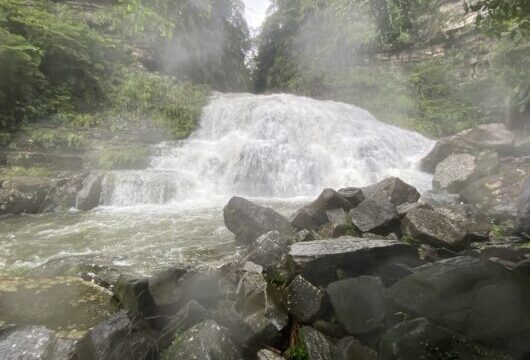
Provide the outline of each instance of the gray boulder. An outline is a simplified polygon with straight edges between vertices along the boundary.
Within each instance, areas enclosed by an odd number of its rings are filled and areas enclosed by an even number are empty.
[[[338,190],[338,194],[350,202],[352,208],[356,207],[358,205],[363,201],[365,200],[365,197],[361,188],[351,187],[347,187],[349,188],[343,188]]]
[[[0,188],[0,215],[9,214],[19,214],[23,213],[34,214],[41,212],[44,206],[45,201],[49,195],[54,191],[56,185],[51,178],[25,177],[18,177],[5,180]]]
[[[432,182],[434,190],[441,190],[456,193],[470,183],[480,177],[477,167],[477,158],[470,154],[453,154],[437,164]]]
[[[354,226],[363,233],[369,232],[383,235],[387,235],[400,227],[398,222],[399,216],[395,205],[387,200],[375,200],[369,199],[364,201],[354,209],[350,210],[349,215]]]
[[[267,349],[261,349],[257,354],[257,360],[285,360],[284,357],[277,353]]]
[[[444,247],[452,249],[459,249],[465,247],[466,243],[466,232],[461,227],[448,217],[429,209],[417,209],[408,213],[402,221],[402,231],[403,235],[417,242],[431,245],[437,247]]]
[[[283,234],[290,234],[291,228],[287,219],[278,213],[271,209],[260,206],[240,197],[233,197],[223,210],[224,222],[227,228],[236,235],[236,240],[243,243],[251,243],[261,235],[271,231],[275,230]]]
[[[325,293],[316,287],[299,275],[289,284],[287,291],[287,308],[289,313],[294,317],[297,322],[304,324],[310,324],[325,312],[326,308],[326,302]]]
[[[361,334],[366,333],[381,327],[386,314],[386,309],[384,297],[385,289],[380,279],[376,277],[362,276],[357,278],[351,278],[334,282],[329,284],[326,289],[337,320],[343,325],[350,334]]]
[[[232,360],[242,360],[243,358],[240,350],[231,339],[228,329],[219,325],[214,321],[208,320],[194,326],[183,333],[175,341],[166,351],[167,353],[166,358],[172,360],[195,360],[199,359]]]
[[[339,237],[345,235],[352,230],[352,223],[346,212],[341,207],[336,209],[326,211],[327,218],[329,220],[327,224],[323,225],[320,231],[321,235],[326,238],[334,238]]]
[[[53,331],[43,326],[9,326],[0,329],[0,358],[4,360],[69,360],[75,356],[75,341],[59,339]]]
[[[329,189],[324,189],[317,199],[295,212],[290,220],[292,226],[299,230],[305,229],[316,230],[322,225],[328,222],[329,220],[327,216],[326,211],[334,209],[341,208],[348,211],[353,205],[349,201],[334,190],[327,188]]]
[[[314,285],[326,285],[337,279],[337,270],[345,270],[353,276],[365,275],[377,269],[382,265],[391,262],[400,262],[417,266],[419,263],[417,251],[414,247],[402,242],[384,239],[380,240],[345,237],[335,239],[327,239],[292,244],[289,254],[289,260],[292,272],[296,274],[300,274]]]
[[[98,206],[99,204],[102,189],[102,185],[104,174],[95,172],[97,173],[91,173],[83,182],[82,189],[78,193],[76,199],[76,208],[80,210],[90,210]]]
[[[90,330],[80,341],[78,347],[79,360],[119,360],[123,359],[138,360],[154,360],[158,358],[158,350],[155,337],[147,323],[138,318],[131,320],[127,315],[125,310],[117,313],[107,320]]]
[[[397,313],[401,312],[425,317],[442,326],[462,334],[472,341],[476,341],[509,353],[518,359],[530,354],[530,344],[528,340],[530,333],[530,313],[528,306],[530,299],[530,287],[528,281],[497,263],[469,257],[457,257],[444,260],[417,268],[415,273],[399,281],[388,289],[386,294],[389,313]]]
[[[490,232],[492,229],[492,221],[488,216],[475,208],[474,206],[466,204],[458,204],[460,205],[444,206],[438,206],[434,208],[434,211],[445,216],[459,226],[463,230],[466,232],[466,240],[471,241],[481,241],[488,240]]]
[[[427,205],[432,207],[443,206],[448,206],[457,205],[461,203],[460,194],[452,194],[444,191],[440,191],[428,190],[422,194],[418,202],[419,204]]]
[[[304,326],[300,329],[299,340],[306,352],[308,360],[329,360],[333,359],[336,351],[335,347],[331,341],[323,334],[317,330],[308,326]]]
[[[123,308],[131,312],[132,314],[147,317],[153,316],[157,311],[155,303],[149,291],[148,286],[149,284],[148,279],[138,279],[129,277],[126,275],[121,275],[116,282],[114,292],[114,296],[119,302],[122,307]]]
[[[165,348],[171,345],[171,344],[175,338],[176,334],[187,330],[193,326],[203,321],[207,320],[208,312],[202,305],[195,301],[191,301],[185,305],[175,314],[170,317],[168,323],[162,327],[161,335],[158,339],[157,343],[160,348]]]
[[[425,318],[421,317],[416,319],[403,322],[388,330],[381,339],[379,350],[380,360],[398,360],[421,359],[455,359],[478,360],[486,359],[497,360],[508,360],[513,359],[508,356],[486,348],[476,343],[471,342],[463,336],[448,329],[437,325]]]
[[[364,346],[361,342],[353,337],[349,336],[341,339],[336,343],[336,360],[377,360],[378,356],[377,352],[373,349],[369,347]]]
[[[416,188],[408,184],[396,177],[389,177],[373,185],[362,188],[362,190],[366,198],[378,201],[386,201],[390,202],[396,206],[406,203],[412,203],[417,202],[420,197],[420,195]]]
[[[277,269],[283,267],[285,264],[289,247],[295,241],[292,237],[284,235],[277,231],[272,231],[258,237],[255,242],[256,243],[256,247],[249,258],[250,261],[262,266],[266,269]]]

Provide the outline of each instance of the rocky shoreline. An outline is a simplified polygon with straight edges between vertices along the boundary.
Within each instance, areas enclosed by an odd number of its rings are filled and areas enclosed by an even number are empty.
[[[66,341],[42,326],[4,326],[0,331],[0,354],[3,359],[27,359],[133,360],[154,359],[174,360],[203,359],[315,360],[466,359],[507,359],[522,360],[530,358],[530,181],[530,150],[527,144],[499,124],[489,124],[440,140],[422,164],[423,168],[434,173],[433,190],[421,194],[412,186],[393,176],[365,188],[325,189],[318,198],[300,209],[288,219],[276,212],[239,197],[232,198],[223,210],[225,225],[246,250],[234,261],[215,268],[172,268],[145,279],[123,275],[115,279],[105,279],[93,274],[83,274],[86,280],[96,281],[110,290],[122,309],[92,329],[78,341]],[[97,196],[97,187],[84,192]]]

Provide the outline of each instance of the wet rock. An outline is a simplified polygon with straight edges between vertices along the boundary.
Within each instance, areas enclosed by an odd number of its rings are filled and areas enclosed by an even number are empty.
[[[333,189],[324,189],[317,199],[300,209],[291,217],[290,222],[293,227],[299,230],[305,229],[316,230],[322,225],[323,225],[329,221],[326,211],[334,209],[341,208],[348,211],[352,206],[350,202]]]
[[[55,332],[43,326],[9,326],[0,329],[0,358],[4,360],[54,360],[69,359],[69,356],[73,355],[74,350],[72,344],[66,341],[57,338]]]
[[[416,319],[403,322],[387,331],[381,339],[379,355],[380,360],[438,359],[446,358],[455,359],[474,359],[509,360],[511,358],[472,342],[460,335],[446,328],[437,325],[425,318],[421,317]]]
[[[353,337],[349,336],[341,339],[336,343],[336,360],[377,360],[378,356],[377,352],[373,349],[369,347],[364,346],[361,342]]]
[[[233,342],[230,337],[228,329],[222,327],[212,320],[208,320],[194,326],[183,333],[167,351],[171,355],[167,357],[172,360],[185,360],[208,359],[231,360],[239,360],[243,359],[242,355],[239,349]]]
[[[325,285],[337,279],[337,270],[342,269],[349,272],[353,276],[365,275],[384,264],[391,262],[400,262],[418,265],[418,256],[415,248],[405,243],[389,240],[381,240],[344,237],[337,239],[327,239],[293,244],[289,253],[291,269],[295,274],[300,274],[314,285]]]
[[[161,348],[165,348],[171,345],[174,339],[176,334],[187,330],[193,326],[208,319],[208,311],[196,301],[191,301],[183,306],[175,315],[171,316],[167,325],[165,325],[161,332],[162,336],[158,340],[158,346]]]
[[[466,244],[465,240],[466,232],[458,225],[454,221],[447,217],[434,211],[426,209],[418,209],[408,213],[402,221],[402,229],[403,235],[412,239],[418,242],[428,244],[437,247],[445,247],[451,249],[456,249],[463,248]]]
[[[83,188],[83,182],[88,175],[88,173],[83,171],[81,172],[72,172],[59,175],[58,179],[54,180],[56,185],[54,189],[47,197],[42,207],[42,212],[49,212],[58,209],[62,209],[64,210],[76,207],[76,199],[78,192]]]
[[[369,332],[378,328],[381,326],[386,314],[386,308],[384,298],[385,289],[380,279],[376,277],[363,276],[355,278],[351,278],[334,282],[329,284],[326,289],[337,320],[343,325],[350,334],[361,334]]]
[[[23,213],[34,214],[41,212],[45,201],[48,195],[54,191],[55,185],[53,181],[49,178],[27,177],[17,177],[4,181],[0,189],[0,215],[7,214],[19,214]]]
[[[490,150],[480,152],[477,156],[476,164],[477,166],[477,172],[482,176],[490,175],[498,170],[500,166],[500,159],[498,153]]]
[[[255,242],[256,243],[256,247],[249,259],[251,261],[262,266],[266,269],[277,269],[283,267],[285,264],[289,247],[295,241],[292,237],[284,235],[277,231],[272,231],[258,237]]]
[[[329,219],[329,222],[322,227],[320,231],[323,237],[328,238],[334,238],[342,236],[352,231],[352,223],[346,212],[341,208],[326,211],[327,218]]]
[[[335,322],[331,322],[321,319],[314,321],[312,326],[317,330],[330,337],[339,339],[348,336],[348,333],[342,324]]]
[[[84,211],[93,209],[99,205],[100,197],[102,189],[102,185],[104,174],[96,172],[97,173],[91,173],[83,182],[82,188],[77,195],[76,202],[76,208]]]
[[[287,289],[287,304],[288,312],[295,318],[297,322],[304,324],[309,324],[316,320],[318,317],[324,313],[326,309],[325,304],[325,293],[306,280],[301,276],[297,276],[289,285]]]
[[[465,136],[465,141],[479,149],[485,149],[503,152],[510,152],[513,148],[515,141],[515,136],[503,123],[493,123],[487,124],[480,125],[470,130]]]
[[[472,204],[489,216],[493,217],[500,222],[509,219],[513,219],[517,217],[517,204],[521,191],[521,186],[527,176],[530,176],[530,158],[519,158],[519,159],[504,160],[498,173],[484,177],[471,183],[460,192],[461,198],[466,202]]]
[[[420,197],[419,193],[415,188],[396,177],[389,177],[373,185],[365,187],[362,190],[366,198],[378,201],[386,201],[390,202],[396,206],[406,203],[412,203],[417,202]]]
[[[307,360],[327,360],[334,359],[335,347],[331,341],[323,334],[317,330],[311,327],[307,326],[303,326],[300,330],[299,340],[305,349],[307,353]]]
[[[154,360],[158,358],[158,351],[155,337],[147,324],[138,318],[131,320],[123,310],[102,323],[98,325],[88,332],[79,343],[78,352],[79,356],[79,360],[120,360],[125,358],[132,360]]]
[[[397,221],[399,218],[395,205],[389,201],[383,200],[373,200],[369,199],[364,201],[354,209],[350,210],[349,215],[354,226],[362,232],[370,232],[382,235],[386,235],[396,230],[399,226]]]
[[[416,269],[415,273],[399,281],[387,290],[387,299],[390,313],[402,312],[425,317],[442,326],[462,334],[470,339],[507,352],[517,358],[530,353],[530,344],[527,340],[530,335],[530,312],[527,307],[530,300],[530,285],[515,273],[496,263],[468,257],[456,257],[427,265]]]
[[[475,208],[473,205],[461,204],[460,205],[446,206],[439,206],[434,208],[434,211],[445,216],[455,222],[460,228],[466,232],[466,241],[483,241],[488,240],[490,231],[492,230],[492,221],[488,216]]]
[[[457,256],[458,254],[451,250],[443,248],[439,248],[426,244],[421,244],[418,248],[418,252],[421,259],[426,261],[433,262]]]
[[[257,352],[257,360],[284,360],[284,357],[277,353],[267,349],[263,349]]]
[[[148,291],[159,310],[163,312],[170,313],[178,308],[180,304],[180,296],[182,292],[179,281],[187,272],[187,269],[171,268],[164,271],[160,272],[149,278],[147,288],[148,286]]]
[[[261,235],[271,231],[275,230],[283,234],[290,234],[291,230],[288,220],[278,213],[271,209],[260,206],[240,197],[233,197],[223,210],[224,222],[227,228],[236,235],[236,240],[243,243],[251,243]]]
[[[114,293],[115,298],[118,300],[123,308],[129,311],[133,314],[145,317],[153,316],[157,311],[155,302],[152,297],[148,287],[149,285],[148,279],[139,279],[131,278],[125,275],[121,275],[116,282]]]
[[[408,203],[400,205],[396,208],[397,211],[399,216],[402,217],[404,216],[409,212],[413,210],[420,209],[433,209],[432,206],[425,204],[417,202],[415,203]]]
[[[307,229],[304,229],[300,231],[297,233],[296,239],[297,237],[297,242],[308,241],[312,241],[316,239],[316,235],[315,232]]]
[[[441,190],[456,193],[473,181],[479,178],[480,174],[477,168],[477,159],[475,156],[468,154],[453,154],[448,157],[439,163],[436,167],[433,179],[433,188],[436,190]]]
[[[464,132],[440,139],[436,143],[433,149],[429,153],[429,154],[422,159],[419,167],[424,171],[431,173],[435,172],[436,165],[452,154],[461,153],[471,153],[473,150],[473,146],[467,143],[464,138],[470,131],[469,129]]]
[[[347,188],[343,188],[338,190],[338,194],[340,195],[350,202],[351,206],[351,208],[353,208],[360,204],[361,202],[365,200],[365,197],[362,191],[362,189],[353,187],[349,187]]]
[[[456,194],[452,194],[442,191],[437,191],[429,190],[424,192],[420,198],[418,203],[427,205],[433,207],[442,206],[446,206],[459,205],[461,202],[460,195]]]

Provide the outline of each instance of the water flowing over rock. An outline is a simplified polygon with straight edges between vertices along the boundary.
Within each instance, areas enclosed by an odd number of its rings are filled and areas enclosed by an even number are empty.
[[[367,185],[388,176],[397,175],[423,189],[429,188],[429,176],[418,171],[415,167],[420,158],[431,149],[434,143],[418,134],[379,122],[366,111],[354,106],[336,102],[324,101],[284,94],[260,96],[248,94],[215,94],[203,112],[200,128],[188,139],[174,143],[170,142],[159,145],[148,169],[141,171],[117,171],[109,173],[103,183],[102,205],[114,205],[161,204],[216,195],[238,194],[246,196],[285,197],[316,195],[324,187],[360,186]]]

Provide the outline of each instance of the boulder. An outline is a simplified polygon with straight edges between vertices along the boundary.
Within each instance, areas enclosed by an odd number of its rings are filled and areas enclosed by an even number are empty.
[[[256,247],[249,258],[250,261],[262,266],[266,269],[277,269],[283,267],[285,264],[289,247],[295,241],[292,237],[284,235],[277,231],[272,231],[258,237],[255,242],[256,243]]]
[[[497,263],[469,257],[454,257],[417,268],[413,274],[399,281],[389,288],[386,293],[388,310],[391,314],[401,312],[425,317],[442,326],[462,334],[472,341],[477,341],[499,350],[508,352],[517,359],[521,359],[530,354],[530,344],[528,340],[530,333],[530,312],[528,308],[530,301],[530,287],[528,281]]]
[[[316,287],[299,275],[289,284],[287,291],[287,308],[289,313],[294,317],[297,322],[304,324],[310,324],[326,312],[326,302],[325,293]]]
[[[165,270],[158,273],[149,278],[147,285],[147,292],[149,293],[158,309],[164,312],[169,313],[173,312],[181,305],[180,296],[183,290],[179,288],[180,285],[179,280],[187,273],[187,269],[175,268],[172,268]],[[168,311],[164,311],[165,308]]]
[[[341,339],[336,343],[336,349],[335,360],[378,360],[378,356],[377,352],[373,349],[369,347],[364,346],[361,342],[353,337],[349,336]]]
[[[358,205],[363,201],[365,200],[365,197],[363,193],[362,189],[354,187],[349,187],[347,188],[343,188],[338,190],[338,194],[350,202],[352,208],[356,207]]]
[[[267,349],[261,349],[257,354],[257,360],[285,360],[284,357],[277,353]]]
[[[293,273],[300,274],[314,285],[325,285],[337,279],[337,271],[341,269],[347,271],[353,276],[366,275],[383,265],[392,262],[400,262],[417,266],[419,261],[416,249],[410,245],[397,241],[383,239],[379,240],[348,237],[342,237],[337,239],[328,239],[297,243],[292,245],[289,253],[290,265]]]
[[[103,173],[96,172],[94,173],[90,173],[90,175],[84,179],[83,183],[82,188],[78,193],[76,199],[76,208],[83,211],[90,210],[98,206],[99,204],[102,188],[102,184],[104,177]]]
[[[417,202],[420,197],[420,195],[416,188],[408,184],[396,177],[389,177],[373,185],[362,188],[362,190],[366,198],[378,201],[386,201],[390,202],[396,206],[406,203],[412,203]]]
[[[468,154],[453,154],[437,164],[432,182],[434,189],[456,193],[473,181],[479,178],[480,175],[477,169],[477,159],[475,156]]]
[[[171,344],[175,338],[176,334],[187,330],[193,326],[203,321],[207,320],[208,312],[202,305],[195,301],[191,301],[185,305],[175,314],[171,316],[167,324],[163,328],[161,332],[162,336],[158,340],[158,346],[161,348],[165,348],[171,345]]]
[[[385,289],[380,279],[376,277],[364,276],[355,278],[351,278],[334,282],[329,284],[326,289],[337,320],[343,325],[350,334],[360,334],[367,333],[381,327],[386,314],[386,308],[384,299]]]
[[[418,209],[433,209],[433,207],[427,204],[426,204],[418,202],[414,203],[408,203],[400,205],[396,208],[397,212],[400,217],[403,217],[411,211]]]
[[[448,217],[429,209],[417,209],[408,213],[402,221],[402,231],[404,236],[414,241],[431,245],[437,247],[445,247],[451,249],[459,249],[465,247],[466,243],[466,233],[461,227]]]
[[[12,178],[3,182],[0,188],[0,215],[9,214],[19,214],[23,213],[34,214],[41,212],[45,201],[49,194],[53,192],[55,187],[54,181],[49,178],[23,176]]]
[[[487,215],[493,217],[499,221],[517,218],[517,204],[521,191],[521,187],[526,177],[530,175],[530,158],[519,158],[517,159],[507,159],[502,163],[498,173],[484,177],[473,182],[460,191],[461,198],[466,202],[474,205]]]
[[[486,348],[476,343],[471,342],[463,336],[448,329],[437,325],[425,318],[421,317],[416,319],[403,322],[388,330],[382,337],[379,348],[379,360],[386,360],[432,359],[459,359],[480,360],[484,359],[499,360],[510,360],[510,357]]]
[[[295,212],[290,220],[291,225],[298,230],[306,229],[315,230],[329,221],[326,211],[334,209],[341,208],[348,211],[352,206],[349,200],[348,200],[332,189],[328,189],[324,189],[317,199]]]
[[[278,213],[271,209],[260,206],[240,197],[233,197],[223,210],[224,222],[227,228],[236,235],[236,240],[243,243],[251,243],[261,235],[271,231],[275,230],[283,234],[290,234],[291,230],[288,220]]]
[[[305,229],[303,229],[298,232],[296,236],[297,242],[307,241],[311,241],[315,240],[316,236],[315,232],[311,230]]]
[[[466,232],[466,240],[471,241],[481,241],[488,240],[490,232],[492,229],[492,221],[488,216],[475,208],[474,206],[466,204],[458,204],[460,205],[439,206],[435,207],[434,211],[445,216],[451,220]]]
[[[56,336],[55,332],[43,326],[8,326],[0,329],[0,358],[4,360],[69,360],[75,356],[75,345],[73,341],[60,339]]]
[[[306,359],[311,360],[329,360],[334,359],[335,351],[336,353],[335,347],[331,341],[323,334],[317,330],[311,327],[307,326],[303,326],[300,330],[299,339],[300,344],[304,348],[307,355]]]
[[[329,221],[327,224],[323,225],[320,231],[323,237],[330,238],[334,238],[342,236],[352,231],[352,223],[346,212],[342,208],[339,208],[326,211],[326,214]]]
[[[182,333],[168,349],[166,359],[177,360],[216,359],[217,360],[239,360],[243,359],[240,349],[234,344],[230,337],[229,331],[212,320],[208,320],[198,324]]]
[[[461,203],[460,194],[452,194],[444,191],[440,191],[428,190],[422,194],[418,202],[419,204],[427,205],[432,207],[443,206],[448,206],[457,205]]]
[[[369,199],[364,201],[354,209],[350,210],[349,215],[354,226],[363,233],[369,232],[383,235],[387,235],[400,227],[398,222],[399,216],[396,208],[394,204],[386,200],[375,200]]]
[[[153,360],[158,359],[158,350],[155,337],[147,324],[139,318],[131,320],[124,310],[117,313],[107,320],[90,330],[80,341],[78,347],[79,360],[120,360],[125,358],[132,360]]]
[[[114,296],[119,302],[122,307],[123,308],[131,312],[132,314],[147,317],[153,316],[157,311],[155,303],[148,288],[149,283],[147,279],[139,279],[131,278],[125,275],[121,275],[118,279],[115,286]]]

